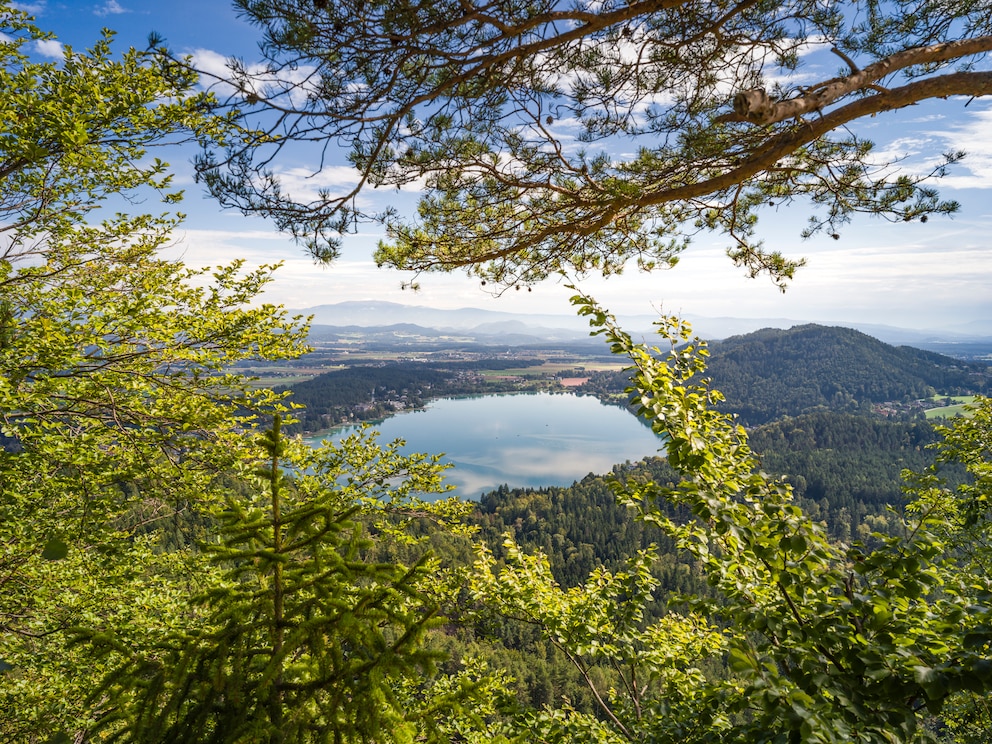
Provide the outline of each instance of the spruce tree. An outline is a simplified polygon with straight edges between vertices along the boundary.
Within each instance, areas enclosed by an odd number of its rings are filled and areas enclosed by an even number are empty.
[[[217,580],[195,601],[200,618],[190,630],[167,637],[152,654],[135,655],[109,675],[98,696],[110,701],[100,725],[111,741],[154,743],[257,742],[261,743],[411,741],[428,706],[410,704],[411,689],[420,688],[422,701],[433,676],[438,655],[424,642],[427,631],[437,623],[437,607],[423,587],[435,570],[426,552],[409,565],[375,561],[372,552],[375,542],[403,533],[403,521],[426,514],[446,522],[464,508],[457,501],[423,502],[415,494],[443,491],[438,457],[400,455],[398,441],[380,449],[370,437],[359,434],[311,453],[300,441],[285,439],[278,416],[259,442],[267,457],[256,473],[260,487],[256,498],[231,497],[217,516],[217,540],[203,547],[220,569]],[[453,686],[455,698],[471,686]]]

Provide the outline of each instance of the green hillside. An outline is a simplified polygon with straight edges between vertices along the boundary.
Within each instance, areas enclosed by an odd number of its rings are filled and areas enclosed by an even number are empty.
[[[952,395],[979,392],[989,388],[989,365],[965,362],[942,355],[909,347],[894,347],[853,329],[803,324],[788,330],[767,329],[713,343],[707,373],[728,399],[723,409],[739,415],[745,424],[753,426],[787,415],[793,416],[818,409],[852,411],[885,402],[906,402],[930,397],[935,392]]]

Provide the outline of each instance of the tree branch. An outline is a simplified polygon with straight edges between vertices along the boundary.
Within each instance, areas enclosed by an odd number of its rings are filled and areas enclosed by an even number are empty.
[[[851,74],[816,87],[805,95],[774,103],[763,88],[739,92],[733,99],[734,114],[728,114],[717,118],[717,122],[746,121],[765,126],[819,111],[844,97],[861,90],[872,89],[884,95],[885,89],[878,86],[877,82],[894,73],[914,66],[936,64],[992,51],[992,35],[910,49],[893,54],[860,70],[848,56],[836,49],[832,50],[846,61],[852,69]],[[955,73],[921,81],[954,79]],[[906,86],[897,90],[905,91],[912,86]]]

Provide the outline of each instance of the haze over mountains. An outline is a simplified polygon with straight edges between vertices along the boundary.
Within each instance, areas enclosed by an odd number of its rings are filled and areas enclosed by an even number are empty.
[[[551,341],[577,341],[588,338],[587,320],[571,314],[519,314],[473,308],[447,310],[378,301],[353,301],[312,307],[297,312],[313,316],[313,326],[327,326],[338,329],[361,328],[402,335],[417,334],[425,336],[456,335],[478,343],[518,345]],[[865,322],[856,324],[824,321],[820,324],[854,328],[887,343],[914,346],[954,356],[976,358],[992,352],[992,318],[987,323],[975,324],[974,332],[907,329]],[[683,316],[691,322],[695,333],[706,339],[721,339],[765,328],[787,329],[809,321],[780,318],[739,318],[689,315]],[[650,335],[655,315],[620,316],[621,325],[634,335]],[[314,327],[315,334],[329,330]]]

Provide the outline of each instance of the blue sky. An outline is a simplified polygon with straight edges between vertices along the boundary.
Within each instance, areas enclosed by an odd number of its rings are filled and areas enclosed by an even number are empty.
[[[768,279],[749,279],[723,255],[724,242],[701,235],[674,269],[645,275],[633,269],[609,280],[588,278],[581,287],[616,313],[645,315],[659,309],[709,317],[786,318],[801,321],[884,324],[907,328],[972,330],[992,335],[992,113],[992,100],[953,99],[916,106],[860,123],[858,132],[874,140],[881,151],[896,154],[907,168],[923,168],[936,154],[960,148],[969,155],[941,184],[942,196],[960,201],[963,209],[953,218],[933,218],[927,223],[896,224],[864,218],[847,227],[838,242],[824,236],[805,241],[798,236],[808,215],[795,207],[763,214],[758,227],[766,246],[809,261],[784,295]],[[370,255],[381,232],[373,225],[345,240],[343,258],[329,268],[316,267],[298,247],[263,221],[223,212],[192,183],[188,161],[191,153],[178,151],[169,158],[188,194],[182,209],[190,215],[173,248],[192,266],[214,265],[242,256],[252,263],[285,261],[265,299],[296,308],[343,301],[372,299],[444,308],[475,307],[518,313],[569,313],[569,290],[553,281],[495,298],[464,274],[423,276],[417,294],[399,288],[408,275],[375,268]],[[237,17],[226,0],[109,0],[65,2],[46,0],[19,5],[35,14],[40,26],[77,48],[88,46],[105,26],[117,31],[117,46],[144,46],[150,31],[159,32],[175,51],[193,54],[203,65],[218,65],[230,54],[252,61],[259,33]],[[311,188],[346,184],[351,177],[345,167],[332,168],[314,179],[302,179],[307,159],[282,165],[289,176]],[[413,194],[373,192],[367,198],[409,210]],[[37,54],[58,54],[56,43],[37,48]]]

